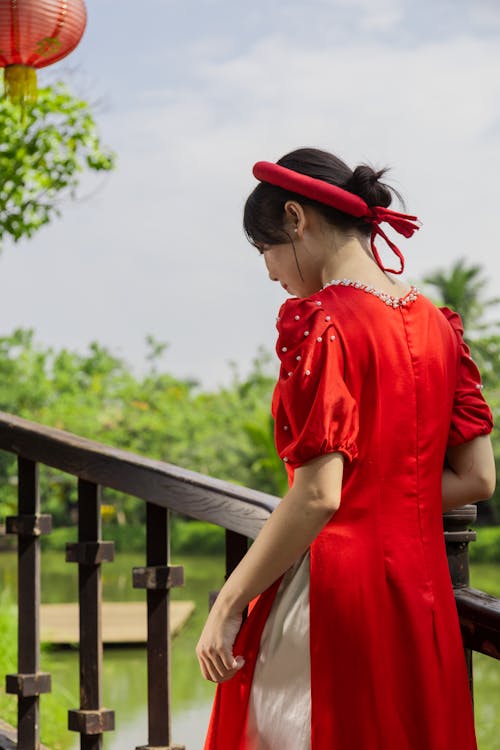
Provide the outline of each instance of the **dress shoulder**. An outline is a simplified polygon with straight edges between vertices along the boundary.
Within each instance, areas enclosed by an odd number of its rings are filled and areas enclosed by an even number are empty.
[[[455,333],[457,341],[457,360],[456,381],[448,442],[449,447],[459,445],[469,441],[479,436],[491,433],[493,426],[493,418],[491,410],[482,393],[483,388],[480,371],[471,356],[470,349],[464,339],[464,327],[460,315],[447,307],[439,307],[440,311],[448,321]]]
[[[460,343],[463,341],[464,329],[462,319],[458,313],[445,306],[438,307],[438,309],[447,320],[455,332]]]
[[[275,437],[278,452],[290,471],[318,456],[334,452],[341,452],[351,461],[357,456],[356,440],[359,426],[357,405],[344,380],[344,355],[331,314],[325,309],[322,301],[312,298],[290,299],[281,306],[277,323],[278,337],[276,349],[281,365],[273,399],[273,415],[275,419]]]

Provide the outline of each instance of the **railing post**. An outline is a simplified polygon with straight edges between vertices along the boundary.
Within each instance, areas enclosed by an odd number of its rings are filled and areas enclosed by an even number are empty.
[[[136,748],[136,750],[184,750],[183,746],[171,744],[170,657],[170,624],[169,620],[170,588],[184,585],[184,572],[182,566],[170,566],[170,553],[169,514],[167,509],[150,503],[146,503],[147,567],[133,569],[133,587],[147,589],[147,624],[148,686],[148,744]]]
[[[11,674],[6,676],[6,693],[18,694],[18,750],[39,750],[40,743],[39,695],[51,691],[51,679],[50,674],[39,672],[40,656],[40,535],[51,531],[51,517],[47,515],[40,515],[40,504],[38,482],[38,466],[34,461],[18,457],[18,516],[6,518],[6,532],[18,535],[18,674]]]
[[[248,538],[236,532],[226,529],[225,536],[226,577],[226,580],[237,566],[248,550]]]
[[[101,620],[102,589],[101,574],[101,562],[113,560],[114,548],[113,542],[101,542],[101,496],[100,487],[94,483],[78,479],[78,542],[66,544],[66,562],[78,562],[79,612],[80,642],[79,647],[80,677],[80,709],[68,711],[68,728],[81,734],[80,744],[81,750],[102,750],[102,732],[114,729],[114,712],[102,707],[102,643]]]
[[[225,579],[226,581],[237,566],[248,550],[248,537],[226,528],[225,533]],[[211,609],[220,591],[218,590],[209,591],[208,602],[208,608]],[[246,619],[248,607],[243,611],[243,619]]]
[[[469,505],[449,511],[443,515],[444,532],[448,561],[453,587],[458,588],[468,587],[470,582],[468,544],[476,539],[476,532],[469,529],[470,525],[476,520],[477,510],[475,505]],[[472,650],[464,647],[464,651],[469,679],[470,692],[473,698],[473,679]]]

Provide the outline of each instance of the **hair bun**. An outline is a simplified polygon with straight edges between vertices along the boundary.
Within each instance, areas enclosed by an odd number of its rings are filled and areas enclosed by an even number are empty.
[[[379,182],[380,178],[387,172],[387,168],[376,171],[368,165],[359,165],[353,172],[351,177],[343,187],[347,190],[358,195],[365,200],[368,206],[377,206],[388,207],[392,200],[391,189],[383,183]]]

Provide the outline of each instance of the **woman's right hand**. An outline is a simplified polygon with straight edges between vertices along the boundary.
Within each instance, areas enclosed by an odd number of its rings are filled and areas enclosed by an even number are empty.
[[[242,622],[242,613],[222,613],[216,602],[211,611],[205,625],[196,648],[196,652],[199,662],[201,671],[205,679],[218,683],[224,682],[230,679],[241,669],[245,662],[242,656],[233,657],[233,646]]]

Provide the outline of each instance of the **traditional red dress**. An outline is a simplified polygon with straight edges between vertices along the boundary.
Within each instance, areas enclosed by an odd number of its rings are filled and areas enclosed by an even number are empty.
[[[473,716],[459,626],[444,546],[442,515],[442,473],[447,446],[455,446],[492,431],[492,414],[482,395],[480,375],[464,341],[460,317],[445,307],[439,309],[414,288],[402,298],[393,298],[357,282],[337,280],[309,298],[287,300],[279,312],[277,351],[282,364],[273,400],[277,449],[293,480],[293,469],[320,455],[338,451],[345,455],[341,506],[310,547],[309,635],[311,715],[307,720],[311,750],[476,750]],[[254,601],[233,650],[246,658],[245,666],[232,680],[218,686],[205,750],[254,750],[248,738],[248,707],[261,636],[280,584],[279,580]],[[296,750],[288,740],[261,745],[274,750]],[[280,688],[286,696],[286,678]]]

